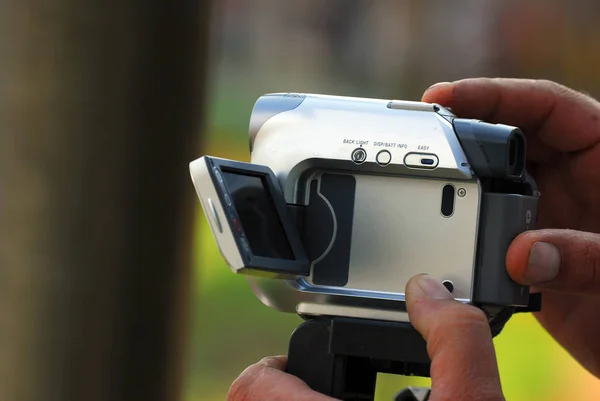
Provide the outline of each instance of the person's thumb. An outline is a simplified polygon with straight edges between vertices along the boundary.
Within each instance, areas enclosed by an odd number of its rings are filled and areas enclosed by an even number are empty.
[[[407,309],[411,323],[426,341],[431,364],[430,372],[432,383],[430,401],[471,400],[480,400],[493,401],[504,400],[490,327],[485,314],[475,306],[464,304],[454,299],[451,294],[440,282],[426,275],[417,275],[408,282],[406,289]]]
[[[543,229],[545,230],[530,231],[520,234],[512,243],[507,253],[506,263],[509,275],[512,279],[520,284],[534,286],[538,288],[575,293],[600,293],[600,235],[573,230]]]

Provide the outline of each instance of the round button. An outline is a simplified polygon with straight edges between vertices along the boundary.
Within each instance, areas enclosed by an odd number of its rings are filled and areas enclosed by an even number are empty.
[[[220,183],[223,183],[223,178],[221,174],[217,168],[215,168],[214,171],[214,173]]]
[[[452,281],[448,280],[444,280],[442,283],[446,288],[448,291],[452,293],[454,290],[454,285]]]
[[[388,165],[391,161],[392,157],[391,154],[388,150],[382,150],[377,154],[376,159],[377,163],[383,166]]]
[[[357,164],[361,164],[366,160],[367,154],[364,148],[357,148],[352,152],[351,157],[352,161],[356,163]]]

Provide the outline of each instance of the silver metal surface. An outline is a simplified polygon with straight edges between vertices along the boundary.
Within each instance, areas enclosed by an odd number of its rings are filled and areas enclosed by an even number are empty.
[[[415,152],[435,154],[440,162],[435,170],[414,170],[406,173],[412,175],[424,175],[460,179],[473,179],[472,175],[465,155],[449,122],[433,111],[433,106],[425,105],[422,110],[432,109],[428,112],[418,110],[410,103],[412,107],[392,109],[387,107],[389,101],[385,100],[339,97],[324,95],[304,95],[304,101],[293,109],[275,114],[260,127],[252,125],[253,135],[251,163],[270,166],[283,186],[287,202],[295,202],[297,176],[310,167],[307,163],[312,159],[339,160],[349,160],[353,151],[361,145],[367,153],[365,162],[376,162],[377,152],[386,149],[391,153],[392,159],[391,165],[404,166],[403,160],[407,153]],[[259,99],[252,114],[264,115],[261,106],[264,101]],[[281,101],[285,103],[287,98],[281,93]]]
[[[370,319],[388,321],[394,321],[405,322],[409,321],[408,313],[404,311],[384,309],[385,308],[369,308],[358,306],[352,306],[338,305],[333,300],[328,303],[306,302],[302,302],[297,305],[296,313],[301,315],[316,316],[340,316],[354,318]]]
[[[404,308],[404,292],[406,283],[414,274],[426,272],[442,280],[451,280],[455,285],[454,296],[462,302],[470,302],[472,291],[480,190],[478,181],[473,177],[464,153],[449,122],[439,114],[453,116],[448,110],[426,103],[301,94],[302,101],[290,110],[280,112],[265,120],[261,118],[262,126],[252,125],[251,148],[251,162],[268,166],[273,170],[282,186],[287,202],[303,205],[308,201],[308,191],[299,191],[307,186],[306,172],[322,169],[325,162],[351,160],[353,151],[360,146],[367,155],[361,163],[377,162],[377,155],[383,150],[389,151],[391,159],[379,175],[357,175],[357,189],[353,231],[349,283],[344,287],[326,287],[313,285],[310,277],[284,281],[247,276],[255,295],[265,304],[278,310],[309,315],[330,315],[402,321],[409,320]],[[440,214],[441,190],[448,183],[468,189],[468,196],[455,200],[455,211],[451,218],[445,218]],[[406,166],[403,161],[408,153],[433,155],[435,166]],[[253,112],[264,116],[259,99]],[[269,95],[270,109],[274,109],[275,95]],[[291,102],[281,93],[282,103]],[[369,306],[365,306],[364,298],[370,299]],[[389,173],[392,167],[400,173]]]
[[[426,273],[440,281],[449,280],[454,283],[454,294],[456,298],[467,300],[471,299],[471,288],[475,259],[479,202],[479,190],[477,182],[455,182],[446,180],[366,175],[357,175],[356,180],[356,190],[349,280],[343,290],[349,294],[372,298],[403,300],[405,287],[409,279],[418,273]],[[441,215],[442,188],[447,184],[461,185],[470,188],[470,196],[455,200],[455,211],[449,219]],[[315,286],[310,278],[299,278],[298,283],[307,291],[326,292],[335,288]]]
[[[387,104],[387,107],[392,109],[411,110],[418,111],[435,112],[435,105],[433,104],[413,101],[393,100]]]
[[[265,95],[258,99],[251,115],[249,130],[250,150],[252,150],[253,143],[258,132],[264,123],[275,115],[285,111],[291,110],[299,106],[304,100],[306,96],[300,95],[286,94],[284,95]]]
[[[314,286],[311,276],[287,280],[247,276],[250,285],[257,297],[267,306],[282,311],[307,315],[329,315],[401,321],[408,321],[404,303],[406,282],[415,274],[427,273],[442,281],[453,281],[455,299],[468,303],[472,296],[480,197],[479,181],[472,174],[467,160],[450,123],[441,115],[453,117],[451,112],[436,105],[413,102],[301,94],[272,94],[261,97],[255,104],[250,125],[251,163],[271,167],[282,187],[287,203],[306,205],[310,195],[310,180],[319,176],[321,172],[341,170],[356,177],[356,192],[348,284],[343,287]],[[206,213],[224,216],[204,159],[191,162],[190,169],[198,195]],[[214,219],[208,219],[221,253],[234,272],[243,273],[241,257],[228,224],[222,223],[222,234]],[[453,213],[449,218],[441,215],[442,188],[448,184],[467,190],[463,197],[455,196]],[[370,166],[375,170],[356,173],[357,164]],[[423,164],[422,158],[433,159],[433,165]],[[215,200],[214,208],[206,206],[209,198]]]

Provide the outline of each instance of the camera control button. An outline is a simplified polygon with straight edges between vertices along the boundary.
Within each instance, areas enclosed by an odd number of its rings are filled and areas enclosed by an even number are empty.
[[[244,251],[249,252],[250,250],[249,244],[245,237],[241,236],[240,235],[239,239],[242,246],[244,250]]]
[[[351,157],[352,161],[357,164],[361,164],[365,162],[367,155],[367,153],[365,149],[361,148],[357,148],[352,152]]]
[[[212,214],[213,220],[217,229],[221,234],[223,231],[220,219],[215,206],[211,198],[208,198],[208,203]]]
[[[438,166],[439,160],[437,156],[433,154],[423,153],[407,153],[404,159],[404,164],[408,167],[412,168],[433,169]]]
[[[223,184],[223,178],[221,174],[217,168],[215,168],[214,171],[214,173],[216,177],[219,182],[219,183]]]
[[[386,166],[387,165],[391,162],[392,158],[392,157],[391,153],[387,150],[381,150],[381,151],[377,153],[376,158],[377,163],[382,166]]]

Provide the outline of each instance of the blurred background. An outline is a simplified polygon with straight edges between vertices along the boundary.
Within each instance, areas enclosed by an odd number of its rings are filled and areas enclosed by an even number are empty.
[[[567,2],[550,0],[510,1],[468,0],[455,1],[431,0],[317,0],[292,1],[270,0],[219,0],[213,20],[213,61],[210,81],[207,141],[202,153],[249,161],[247,132],[249,118],[255,99],[267,92],[308,92],[355,96],[418,100],[425,89],[433,83],[477,76],[501,76],[551,79],[596,96],[600,94],[600,52],[596,50],[600,31],[600,1]],[[195,269],[193,320],[185,401],[224,401],[230,383],[245,367],[267,355],[286,353],[288,337],[300,322],[299,318],[270,310],[255,298],[244,278],[233,275],[221,259],[203,214],[199,210],[196,216]],[[496,341],[505,394],[510,401],[547,401],[569,399],[600,399],[600,384],[579,367],[540,327],[531,315],[521,315],[513,318]],[[379,401],[390,400],[393,394],[407,383],[403,378],[380,375],[377,397]]]
[[[352,96],[417,100],[431,83],[478,76],[546,78],[600,97],[600,3],[596,0],[563,1],[553,0],[221,0],[207,1],[121,0],[116,6],[101,0],[4,0],[0,2],[0,401],[176,401],[224,401],[230,384],[244,368],[267,355],[286,353],[289,336],[301,319],[273,311],[256,300],[244,278],[233,274],[221,259],[190,181],[187,163],[203,154],[248,161],[248,119],[256,98],[267,92],[309,92]],[[511,320],[496,341],[504,392],[510,401],[600,400],[600,382],[581,369],[540,327],[530,315],[518,315]],[[376,400],[386,401],[407,384],[427,384],[427,380],[380,375]]]

